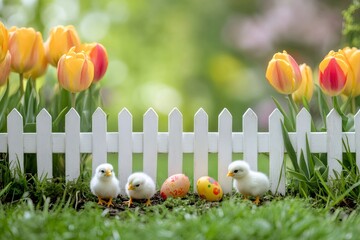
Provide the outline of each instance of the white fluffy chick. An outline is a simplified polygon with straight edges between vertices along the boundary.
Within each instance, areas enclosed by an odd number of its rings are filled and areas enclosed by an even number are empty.
[[[100,205],[104,205],[104,204],[108,207],[113,206],[112,199],[117,197],[120,193],[120,184],[114,173],[113,167],[110,163],[106,163],[98,166],[92,179],[91,178],[90,186],[91,192],[98,197],[98,204]],[[104,199],[108,199],[107,203]]]
[[[130,175],[126,184],[125,188],[128,198],[129,196],[129,201],[124,202],[127,203],[129,207],[130,207],[133,202],[133,199],[147,199],[146,203],[144,204],[147,206],[151,205],[151,203],[150,198],[154,195],[156,191],[156,187],[154,182],[151,178],[151,177],[146,174],[142,172],[137,172]]]
[[[268,191],[270,187],[269,179],[264,173],[253,171],[250,168],[249,164],[244,161],[238,160],[231,163],[228,167],[228,172],[227,176],[234,178],[234,187],[237,191],[243,195],[246,200],[248,196],[252,196],[256,197],[255,204],[258,205],[260,201],[260,197]]]

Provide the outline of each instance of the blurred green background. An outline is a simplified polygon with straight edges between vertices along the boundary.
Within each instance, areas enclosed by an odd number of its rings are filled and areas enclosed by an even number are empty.
[[[343,46],[342,31],[342,11],[349,6],[351,0],[304,0],[217,0],[211,1],[199,0],[195,1],[155,0],[0,0],[0,18],[6,26],[33,27],[43,33],[44,41],[48,36],[48,31],[53,26],[71,24],[75,26],[83,42],[100,42],[107,48],[109,59],[109,67],[105,76],[101,81],[104,109],[108,114],[109,131],[117,131],[117,114],[124,107],[128,108],[134,117],[134,131],[142,131],[142,118],[148,107],[153,107],[160,116],[159,131],[167,131],[167,115],[175,107],[179,108],[184,118],[184,131],[193,131],[193,116],[200,107],[204,108],[209,115],[210,131],[216,131],[218,115],[225,107],[233,114],[233,131],[240,131],[242,114],[250,107],[258,114],[260,129],[266,129],[268,116],[275,107],[270,96],[281,98],[268,84],[264,76],[267,64],[274,53],[285,49],[300,63],[306,62],[315,69],[325,54],[332,49],[336,50]],[[48,74],[43,80],[56,82],[55,68],[49,67]]]

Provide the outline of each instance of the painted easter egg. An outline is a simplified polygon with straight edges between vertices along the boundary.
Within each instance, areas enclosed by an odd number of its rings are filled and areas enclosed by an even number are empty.
[[[177,198],[180,197],[184,197],[188,192],[190,187],[190,183],[189,179],[186,175],[182,174],[175,174],[166,179],[164,183],[163,183],[161,187],[160,192],[161,197],[165,200],[169,197]]]
[[[204,177],[200,177],[197,181],[197,190],[200,197],[207,200],[208,201],[219,201],[221,200],[223,195],[223,191],[220,185],[217,181],[212,178],[208,176],[202,176]]]

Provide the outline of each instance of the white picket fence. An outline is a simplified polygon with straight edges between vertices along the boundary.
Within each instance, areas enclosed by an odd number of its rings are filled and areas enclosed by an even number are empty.
[[[0,133],[0,152],[8,153],[11,168],[19,161],[20,169],[24,170],[24,153],[37,153],[37,170],[39,175],[46,174],[50,179],[52,175],[52,153],[65,153],[65,173],[67,180],[76,179],[80,174],[80,153],[91,153],[93,157],[92,164],[93,172],[97,165],[107,161],[107,153],[118,153],[118,176],[121,183],[125,183],[132,170],[132,153],[143,153],[143,171],[149,174],[152,178],[156,179],[158,153],[168,153],[168,175],[182,172],[183,153],[194,153],[194,187],[199,177],[208,175],[208,153],[218,153],[218,180],[226,194],[232,190],[231,179],[226,176],[228,164],[233,160],[232,153],[243,153],[244,160],[248,162],[253,170],[257,170],[258,153],[269,153],[269,176],[271,184],[271,191],[285,194],[285,174],[283,162],[284,156],[284,147],[281,127],[282,113],[276,108],[269,117],[269,132],[258,132],[258,119],[253,110],[248,109],[243,116],[243,132],[232,132],[232,114],[225,108],[218,117],[218,132],[208,132],[208,115],[202,108],[194,115],[194,132],[183,132],[183,121],[181,112],[175,108],[168,116],[168,132],[158,132],[158,114],[151,108],[143,115],[143,132],[132,132],[132,114],[125,108],[118,115],[118,132],[107,132],[107,125],[106,114],[99,107],[92,116],[92,132],[80,132],[80,116],[73,108],[66,114],[65,127],[65,133],[52,133],[52,117],[44,108],[36,117],[36,133],[23,133],[23,122],[21,114],[15,109],[7,116],[7,133]],[[327,152],[330,176],[333,177],[333,170],[337,171],[341,170],[341,166],[336,160],[342,160],[343,145],[341,139],[347,139],[351,151],[356,153],[357,164],[360,164],[360,114],[355,115],[355,132],[342,132],[341,118],[335,110],[331,111],[327,117],[327,132],[311,132],[311,115],[303,108],[297,117],[296,132],[288,133],[299,157],[301,149],[305,149],[307,134],[311,151],[315,153]]]

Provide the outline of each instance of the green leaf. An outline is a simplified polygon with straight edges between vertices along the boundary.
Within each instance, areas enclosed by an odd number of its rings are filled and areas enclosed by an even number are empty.
[[[3,95],[1,100],[0,101],[0,132],[4,132],[5,131],[6,123],[6,114],[8,110],[9,98],[9,90],[10,88],[8,83],[6,86],[6,89]]]
[[[313,155],[310,150],[310,146],[309,144],[308,137],[306,134],[306,152],[308,163],[308,167],[310,176],[313,176],[314,175],[315,167],[314,161],[313,159]]]
[[[295,129],[290,119],[279,102],[273,97],[272,98],[276,106],[282,114],[284,118],[284,123],[286,127],[289,131],[294,131]]]
[[[288,169],[288,173],[294,178],[299,181],[307,183],[308,181],[307,177],[305,175],[298,172],[294,171],[290,169]]]
[[[285,127],[284,124],[281,124],[282,128],[282,131],[284,142],[285,147],[292,163],[296,172],[299,172],[299,165],[298,165],[296,153],[292,145],[289,137],[288,132]]]
[[[311,178],[310,177],[310,175],[308,169],[307,163],[306,163],[303,150],[301,150],[300,157],[300,168],[302,172],[303,172],[307,179]]]
[[[329,109],[328,103],[327,103],[324,95],[322,91],[319,86],[317,86],[318,100],[318,104],[322,121],[325,127],[326,125],[326,117],[330,110]]]
[[[53,121],[52,126],[53,130],[59,132],[59,131],[63,131],[65,130],[64,128],[65,120],[65,116],[68,111],[68,107],[65,107],[57,116],[55,120]]]

